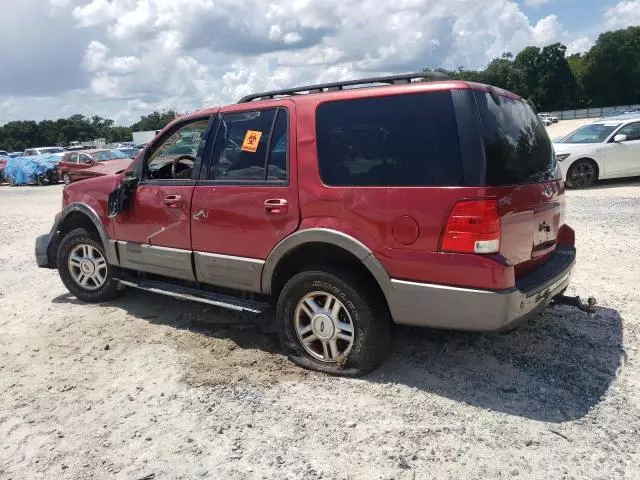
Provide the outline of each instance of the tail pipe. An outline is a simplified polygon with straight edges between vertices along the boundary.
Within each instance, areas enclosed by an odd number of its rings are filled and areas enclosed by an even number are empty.
[[[552,304],[557,305],[566,305],[575,307],[584,312],[591,314],[595,313],[597,310],[597,300],[593,297],[589,297],[586,303],[578,296],[566,296],[562,294],[553,298]]]

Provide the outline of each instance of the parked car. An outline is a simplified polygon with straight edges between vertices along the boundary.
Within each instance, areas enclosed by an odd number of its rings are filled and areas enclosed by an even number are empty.
[[[57,167],[60,158],[60,154],[44,154],[40,155],[10,158],[7,161],[4,171],[4,175],[11,186],[34,184],[42,185],[59,183],[59,179]]]
[[[541,114],[538,114],[538,117],[543,124],[543,125],[548,126],[552,124],[553,122],[550,118]]]
[[[556,123],[560,120],[558,118],[547,113],[540,113],[538,114],[539,118],[543,119],[543,121],[549,122],[548,124]]]
[[[36,147],[38,148],[33,148],[25,150],[23,154],[24,157],[32,156],[36,156],[49,154],[60,153],[64,153],[67,151],[63,148],[59,147]]]
[[[623,116],[616,116],[599,120],[581,127],[553,144],[562,172],[562,176],[568,186],[574,188],[582,188],[591,186],[599,179],[621,178],[640,175],[640,114],[634,114]]]
[[[109,174],[121,170],[121,166],[126,164],[121,161],[127,159],[126,166],[130,165],[129,164],[130,157],[121,151],[112,149],[95,149],[69,152],[64,155],[58,167],[63,182],[67,184],[81,179]]]
[[[459,81],[410,82],[418,78],[443,79],[445,75],[420,73],[311,86],[249,95],[236,105],[202,110],[176,119],[156,136],[145,151],[122,173],[70,184],[63,190],[63,208],[49,233],[36,239],[37,265],[57,269],[70,293],[87,302],[102,302],[113,298],[126,286],[240,311],[259,313],[273,305],[283,347],[291,359],[302,366],[334,374],[357,375],[373,369],[385,356],[393,324],[484,331],[509,329],[555,302],[564,302],[575,259],[574,232],[565,222],[565,192],[548,134],[526,101],[500,88]]]
[[[8,155],[10,158],[14,158],[23,156],[23,152],[9,152]]]

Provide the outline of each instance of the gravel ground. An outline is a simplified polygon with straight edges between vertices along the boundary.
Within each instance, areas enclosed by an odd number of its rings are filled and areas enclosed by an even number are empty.
[[[606,183],[590,190],[569,193],[569,221],[577,231],[579,258],[570,294],[596,295],[602,308],[593,318],[567,307],[555,307],[511,334],[474,334],[398,328],[391,356],[383,367],[364,379],[342,379],[306,372],[290,364],[281,354],[268,317],[244,317],[201,305],[130,291],[110,304],[86,306],[67,294],[55,271],[36,269],[33,252],[34,236],[48,230],[60,202],[61,187],[0,187],[0,479],[100,478],[133,479],[276,479],[571,478],[640,478],[638,443],[640,436],[640,320],[637,288],[640,277],[640,181]]]

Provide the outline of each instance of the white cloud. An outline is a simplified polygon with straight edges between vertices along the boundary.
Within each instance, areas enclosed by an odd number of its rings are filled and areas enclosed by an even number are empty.
[[[587,52],[593,45],[594,43],[590,38],[586,37],[581,37],[574,40],[567,45],[567,50],[566,55],[572,55],[577,53],[580,54]]]
[[[538,21],[533,30],[534,38],[537,44],[542,46],[562,40],[567,35],[562,26],[558,21],[557,15],[550,15]]]
[[[391,3],[372,0],[47,0],[60,24],[54,29],[42,22],[43,36],[34,41],[37,45],[54,44],[62,34],[75,41],[66,48],[76,53],[71,58],[79,72],[64,90],[63,84],[72,80],[63,74],[55,79],[60,83],[53,94],[36,89],[24,92],[0,79],[0,102],[11,99],[12,109],[0,110],[0,123],[11,118],[58,117],[71,108],[80,113],[109,115],[125,123],[154,108],[165,107],[185,111],[206,105],[230,103],[251,92],[386,73],[414,71],[425,67],[478,68],[506,51],[516,52],[530,44],[541,45],[569,38],[558,18],[550,14],[533,25],[514,0],[399,0]],[[18,47],[11,63],[4,60],[0,51],[0,63],[8,67],[10,75],[21,64],[39,62],[28,50],[25,59],[21,52],[29,45]],[[50,78],[33,75],[33,82],[49,82]],[[35,117],[32,108],[39,102],[42,108]],[[29,8],[20,14],[30,23]],[[25,3],[43,0],[20,0]]]
[[[550,0],[525,0],[525,4],[531,7],[536,8],[544,4],[549,3]]]
[[[609,8],[605,13],[604,18],[604,22],[607,28],[612,29],[624,28],[630,26],[640,25],[640,0],[623,0],[613,7]]]

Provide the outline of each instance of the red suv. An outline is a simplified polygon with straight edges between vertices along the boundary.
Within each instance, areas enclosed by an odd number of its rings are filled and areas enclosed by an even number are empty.
[[[565,192],[550,140],[532,107],[516,95],[490,86],[444,79],[440,75],[422,73],[303,87],[248,96],[237,104],[199,111],[176,120],[162,131],[125,172],[65,186],[62,209],[50,233],[37,238],[36,255],[40,267],[56,267],[69,291],[84,301],[97,302],[110,299],[127,286],[242,311],[259,312],[274,304],[283,346],[295,363],[334,374],[357,375],[375,368],[388,346],[393,324],[482,331],[506,329],[544,308],[567,288],[575,259],[574,232],[565,222]]]

